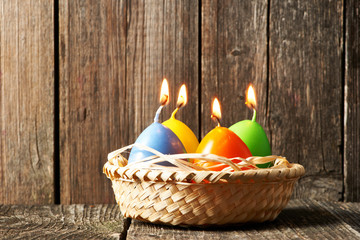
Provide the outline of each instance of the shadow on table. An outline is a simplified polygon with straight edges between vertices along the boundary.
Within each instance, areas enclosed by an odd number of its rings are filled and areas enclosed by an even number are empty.
[[[341,209],[337,209],[335,214],[325,209],[318,207],[313,207],[311,208],[299,206],[297,207],[289,208],[285,208],[274,221],[270,221],[261,223],[248,223],[232,225],[218,226],[177,226],[161,225],[136,221],[139,224],[150,224],[156,227],[160,227],[164,229],[175,229],[182,230],[186,229],[191,230],[211,231],[218,230],[224,231],[249,230],[264,230],[278,228],[296,228],[330,226],[336,225],[340,222],[345,222],[351,226],[351,227],[360,232],[360,216],[348,210]]]

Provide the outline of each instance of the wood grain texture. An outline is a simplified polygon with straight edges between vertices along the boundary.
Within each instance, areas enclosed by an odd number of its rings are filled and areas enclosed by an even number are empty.
[[[286,208],[280,214],[274,222],[252,223],[240,225],[217,227],[192,228],[178,227],[157,225],[133,220],[127,234],[127,239],[131,240],[150,239],[340,239],[346,237],[346,239],[359,239],[360,235],[360,203],[323,202],[304,200],[291,200]]]
[[[152,122],[158,105],[160,88],[163,77],[168,77],[171,89],[171,104],[164,109],[161,119],[166,120],[175,108],[178,89],[183,82],[188,83],[190,99],[189,104],[179,112],[178,119],[183,120],[197,133],[198,129],[198,94],[198,1],[109,1],[105,2],[91,1],[60,1],[60,123],[61,203],[104,203],[114,202],[114,197],[110,182],[102,173],[102,167],[109,152],[133,143],[141,132]]]
[[[266,71],[267,65],[266,61],[267,39],[266,35],[267,17],[267,0],[245,1],[226,1],[204,0],[202,4],[201,37],[201,115],[201,135],[202,137],[217,125],[210,119],[212,99],[216,96],[218,97],[222,108],[223,117],[221,121],[222,125],[228,127],[241,120],[250,119],[252,115],[252,111],[246,107],[245,100],[239,97],[244,95],[249,82],[253,84],[257,95],[258,105],[258,116],[257,121],[267,130],[266,115],[266,103],[267,81]]]
[[[319,199],[338,200],[342,198],[343,183],[342,174],[342,135],[341,131],[342,95],[343,7],[343,1],[271,1],[270,9],[269,56],[269,111],[268,116],[271,129],[271,140],[273,153],[287,157],[289,161],[301,163],[306,168],[306,176],[301,179],[294,195],[297,199],[310,197]]]
[[[59,1],[60,80],[60,180],[61,190],[60,195],[61,203],[106,203],[115,202],[111,185],[102,172],[103,165],[106,161],[108,153],[127,143],[127,138],[121,133],[122,119],[126,110],[123,106],[126,100],[125,85],[125,67],[126,61],[125,57],[126,37],[126,1]]]
[[[199,5],[197,1],[184,0],[178,1],[152,1],[130,1],[128,8],[128,24],[126,50],[126,101],[123,106],[126,110],[124,117],[127,122],[121,129],[128,137],[128,143],[133,143],[141,132],[152,123],[159,104],[160,87],[164,77],[168,78],[170,89],[170,104],[163,109],[160,119],[167,120],[175,108],[178,92],[182,83],[187,83],[189,99],[188,104],[178,112],[177,118],[189,126],[197,136],[199,127],[198,104],[198,78],[199,74],[198,51],[199,40],[198,20]]]
[[[18,205],[0,205],[0,235],[2,239],[134,239],[138,240],[143,239],[343,239],[360,239],[360,203],[352,203],[306,200],[291,200],[288,205],[273,222],[253,223],[238,225],[190,228],[151,224],[123,218],[117,205]]]
[[[0,233],[1,239],[125,239],[126,231],[130,222],[121,216],[118,205],[97,205],[93,206],[85,205],[38,205],[34,206],[14,205],[0,205]]]
[[[54,52],[53,37],[54,33],[53,8],[53,1],[10,1],[0,1],[0,140],[0,203],[24,203],[29,204],[54,202],[54,181],[53,164],[54,146],[53,142],[54,126],[54,78],[53,74],[54,66]]]
[[[345,49],[346,53],[345,58],[345,87],[344,132],[345,136],[344,141],[344,164],[345,186],[345,201],[360,201],[360,26],[360,2],[351,0],[346,2],[346,45]]]
[[[220,99],[223,114],[222,125],[227,127],[238,121],[251,118],[252,114],[241,99],[249,82],[254,84],[258,102],[258,122],[264,127],[272,145],[273,153],[285,156],[292,162],[298,162],[306,168],[307,174],[298,181],[293,197],[353,201],[360,201],[360,117],[359,2],[354,0],[343,1],[299,1],[259,0],[253,1],[187,0],[171,1],[163,0],[59,1],[59,36],[59,57],[60,83],[59,129],[54,129],[55,104],[54,97],[54,48],[54,17],[54,1],[28,0],[3,0],[0,6],[0,203],[29,204],[54,202],[54,170],[57,177],[54,161],[54,132],[60,134],[60,197],[62,203],[115,203],[110,181],[101,172],[109,152],[134,142],[139,134],[152,122],[158,105],[159,90],[163,76],[170,81],[171,103],[163,109],[161,120],[166,120],[174,109],[179,88],[183,82],[188,85],[189,103],[176,116],[185,123],[201,138],[216,125],[210,118],[212,98],[216,96]]]

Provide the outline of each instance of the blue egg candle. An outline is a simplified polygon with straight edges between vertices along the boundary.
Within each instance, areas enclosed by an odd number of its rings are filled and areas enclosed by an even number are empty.
[[[143,131],[139,136],[135,142],[136,143],[144,145],[154,149],[164,154],[176,154],[185,152],[183,144],[181,142],[174,132],[167,127],[159,123],[159,116],[163,107],[169,102],[169,89],[168,84],[166,79],[164,79],[161,90],[160,99],[160,103],[161,105],[158,109],[155,115],[154,122]],[[141,149],[137,147],[133,147],[131,151],[129,156],[128,163],[132,163],[154,155],[154,154],[148,151]],[[160,165],[171,166],[172,164],[165,162],[161,162]]]

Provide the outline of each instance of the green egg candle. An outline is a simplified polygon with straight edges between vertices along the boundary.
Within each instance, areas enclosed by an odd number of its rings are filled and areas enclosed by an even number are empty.
[[[240,137],[247,146],[251,152],[253,156],[267,156],[272,154],[270,145],[268,139],[264,130],[261,125],[256,122],[256,109],[255,111],[256,103],[256,99],[254,90],[251,83],[247,90],[246,99],[246,103],[249,107],[253,109],[254,112],[252,120],[244,120],[236,123],[229,128],[231,130]],[[258,164],[257,167],[269,167],[269,163],[265,164]]]

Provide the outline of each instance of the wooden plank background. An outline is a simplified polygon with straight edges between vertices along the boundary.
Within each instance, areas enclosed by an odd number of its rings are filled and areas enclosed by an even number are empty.
[[[341,122],[343,102],[342,95],[342,65],[343,7],[341,1],[271,1],[270,9],[269,74],[269,109],[268,116],[271,127],[271,140],[273,152],[283,155],[292,161],[301,163],[305,168],[308,174],[300,180],[295,196],[338,200],[342,198],[343,179],[342,172],[342,149]]]
[[[60,193],[61,203],[88,202],[109,202],[113,199],[111,185],[105,184],[101,171],[103,160],[107,153],[118,146],[126,143],[120,134],[120,129],[125,128],[121,119],[125,117],[123,103],[125,99],[125,61],[126,7],[124,1],[107,1],[103,3],[99,1],[60,1],[59,9],[60,67],[60,143]]]
[[[344,129],[345,135],[344,139],[345,143],[344,154],[345,192],[345,201],[360,201],[360,59],[360,2],[355,0],[347,1],[346,12],[345,52],[345,67],[344,116]]]
[[[24,203],[28,204],[39,203],[54,203],[54,170],[53,165],[54,147],[54,36],[53,3],[49,1],[0,1],[0,130],[0,203]]]
[[[251,118],[252,112],[246,107],[242,98],[249,83],[254,83],[258,101],[258,121],[264,128],[270,140],[274,154],[286,156],[290,161],[302,163],[307,171],[296,187],[293,197],[332,200],[360,201],[360,154],[360,115],[359,2],[354,0],[342,1],[300,1],[258,0],[254,1],[220,0],[139,1],[121,0],[102,1],[88,0],[62,1],[30,0],[25,2],[5,0],[0,3],[0,144],[0,203],[115,203],[111,183],[101,172],[109,152],[133,142],[143,129],[151,123],[158,105],[159,87],[164,76],[170,81],[171,103],[162,112],[162,120],[166,120],[174,109],[178,90],[182,82],[188,85],[189,103],[176,116],[188,125],[200,139],[216,125],[210,118],[211,98],[219,96],[223,113],[222,125],[227,127],[238,121]]]
[[[264,0],[248,1],[214,1],[204,0],[202,3],[202,48],[201,85],[202,89],[201,94],[202,109],[201,120],[201,136],[204,136],[217,125],[210,119],[212,99],[217,96],[221,104],[223,117],[221,121],[222,125],[228,127],[235,123],[244,119],[250,119],[252,116],[252,112],[245,104],[245,100],[240,97],[245,97],[245,92],[249,83],[253,83],[258,95],[258,108],[257,120],[262,126],[267,127],[266,117],[267,89],[267,2]]]

